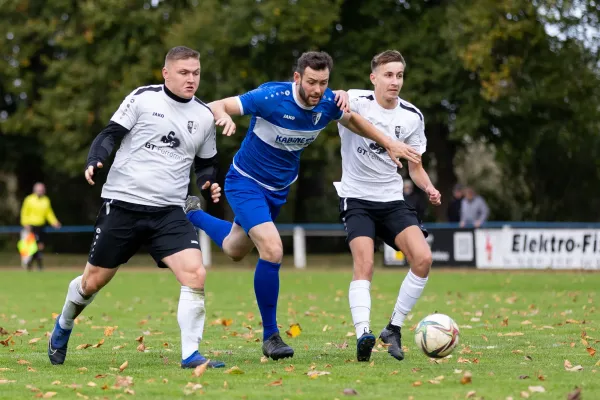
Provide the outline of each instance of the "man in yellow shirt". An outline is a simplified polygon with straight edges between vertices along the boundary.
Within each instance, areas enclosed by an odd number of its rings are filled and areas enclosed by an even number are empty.
[[[25,198],[21,210],[21,224],[25,230],[35,233],[37,242],[38,250],[26,266],[29,270],[34,259],[37,260],[38,267],[41,271],[43,267],[42,256],[44,248],[45,236],[45,227],[47,223],[57,229],[61,227],[60,223],[57,219],[52,209],[50,201],[46,194],[46,189],[44,183],[38,182],[33,186],[33,193]]]

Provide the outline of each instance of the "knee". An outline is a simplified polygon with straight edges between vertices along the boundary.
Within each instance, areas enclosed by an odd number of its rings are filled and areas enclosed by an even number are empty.
[[[237,262],[241,261],[245,257],[245,253],[244,255],[234,254],[228,254],[229,257],[232,261]]]
[[[372,280],[374,265],[374,261],[372,257],[356,257],[354,261],[354,269],[353,276],[355,280],[367,280],[371,281]]]
[[[283,247],[281,241],[274,241],[263,246],[259,251],[261,259],[274,263],[281,263],[283,256]]]
[[[81,294],[86,296],[90,296],[94,295],[100,291],[107,283],[100,279],[99,280],[100,276],[96,274],[92,274],[87,276],[83,276],[78,283],[79,283],[81,290]]]
[[[431,251],[426,251],[428,252],[423,252],[415,256],[411,265],[411,268],[417,276],[423,277],[427,277],[431,268],[432,262],[432,256]]]
[[[200,263],[200,264],[195,266],[188,271],[185,275],[184,282],[183,280],[182,285],[187,286],[191,288],[198,289],[204,288],[204,284],[206,279],[206,270],[204,266]]]

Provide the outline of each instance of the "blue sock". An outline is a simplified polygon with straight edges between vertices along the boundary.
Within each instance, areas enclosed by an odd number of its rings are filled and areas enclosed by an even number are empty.
[[[276,316],[279,287],[279,274],[280,264],[259,259],[256,268],[254,278],[254,289],[263,324],[263,340],[265,340],[278,331]]]
[[[201,210],[196,210],[192,211],[189,211],[186,215],[189,221],[196,227],[204,230],[211,239],[222,249],[224,239],[230,232],[232,227],[232,223],[227,221],[216,218]]]

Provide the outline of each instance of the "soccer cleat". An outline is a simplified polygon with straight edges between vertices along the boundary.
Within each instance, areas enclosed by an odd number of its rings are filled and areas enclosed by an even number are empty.
[[[264,355],[273,359],[276,360],[284,358],[293,357],[294,351],[291,347],[284,343],[280,336],[278,332],[276,332],[263,342],[262,350]]]
[[[401,340],[401,328],[390,323],[382,330],[382,331],[379,337],[383,343],[387,345],[388,353],[393,357],[400,361],[404,359],[404,353],[402,349]]]
[[[48,341],[48,356],[52,365],[63,364],[66,358],[68,341],[72,330],[69,330],[61,328],[59,323],[60,315],[59,315],[56,320],[55,326],[50,337]]]
[[[221,361],[211,360],[210,361],[203,356],[196,350],[193,354],[186,359],[181,361],[181,368],[195,368],[206,363],[208,360],[208,368],[221,368],[225,367],[225,363]]]
[[[195,211],[202,210],[201,206],[201,202],[199,198],[195,196],[188,196],[185,202],[184,209],[184,213],[186,214],[191,211]]]
[[[357,340],[357,360],[360,362],[365,362],[369,361],[371,356],[374,345],[375,345],[376,339],[372,332],[365,329],[364,333]]]

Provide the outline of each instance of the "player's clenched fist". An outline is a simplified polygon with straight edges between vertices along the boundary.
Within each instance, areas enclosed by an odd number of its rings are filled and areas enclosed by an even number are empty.
[[[218,183],[212,183],[212,184],[208,181],[207,180],[203,186],[202,185],[202,190],[206,190],[210,188],[211,196],[212,199],[214,203],[220,202],[219,201],[221,194],[221,188]]]
[[[92,165],[89,165],[85,171],[85,177],[87,181],[90,185],[94,185],[95,183],[92,179],[96,170],[102,168],[103,166],[102,162],[97,162],[96,166]]]

